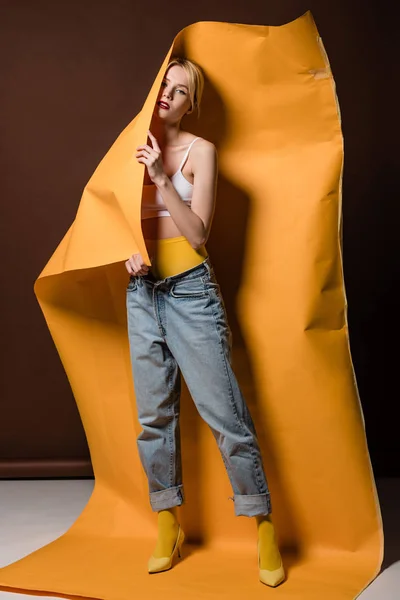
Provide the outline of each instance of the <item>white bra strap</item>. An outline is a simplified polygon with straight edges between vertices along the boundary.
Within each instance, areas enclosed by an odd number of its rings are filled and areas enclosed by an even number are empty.
[[[178,169],[180,172],[188,156],[190,150],[192,146],[196,140],[200,139],[200,137],[196,137],[190,144],[184,156]]]

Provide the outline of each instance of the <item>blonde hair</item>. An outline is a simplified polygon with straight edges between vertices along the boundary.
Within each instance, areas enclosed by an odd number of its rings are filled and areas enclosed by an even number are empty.
[[[200,104],[204,87],[204,76],[201,67],[195,62],[186,58],[177,56],[172,58],[168,64],[166,71],[167,72],[170,67],[174,65],[178,65],[184,68],[188,76],[189,95],[191,102],[191,107],[187,113],[188,114],[192,113],[196,108],[198,113],[198,119],[200,115]]]

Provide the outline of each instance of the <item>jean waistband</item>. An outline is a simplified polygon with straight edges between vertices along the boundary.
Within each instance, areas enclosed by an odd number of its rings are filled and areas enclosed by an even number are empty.
[[[203,262],[198,265],[175,275],[169,276],[163,279],[157,279],[151,271],[147,274],[139,277],[144,280],[149,281],[156,284],[164,283],[173,282],[183,279],[190,279],[206,273],[211,274],[213,269],[210,261],[210,257],[208,255]]]

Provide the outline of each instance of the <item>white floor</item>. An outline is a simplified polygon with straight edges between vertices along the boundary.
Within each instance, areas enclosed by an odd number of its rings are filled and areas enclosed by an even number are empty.
[[[4,566],[21,558],[58,537],[72,525],[88,501],[94,485],[94,480],[1,480],[0,485],[0,566]],[[362,600],[400,600],[400,479],[377,479],[377,485],[382,511],[385,534],[385,555],[381,573],[378,577],[358,598]],[[27,599],[27,595],[0,591],[0,600],[16,600],[17,597]],[[29,595],[32,599],[44,597]],[[47,596],[47,598],[57,598],[57,596]]]

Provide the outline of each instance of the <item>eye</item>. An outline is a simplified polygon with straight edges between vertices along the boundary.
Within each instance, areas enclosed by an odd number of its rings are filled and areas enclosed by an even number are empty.
[[[176,91],[180,92],[184,95],[187,95],[185,91],[181,89],[177,89]],[[167,86],[167,82],[166,81],[162,81],[161,86],[162,87],[163,87]]]

